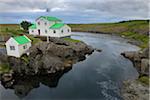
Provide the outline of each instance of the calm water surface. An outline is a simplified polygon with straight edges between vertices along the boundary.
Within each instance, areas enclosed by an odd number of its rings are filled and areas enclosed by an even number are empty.
[[[19,84],[14,88],[16,89],[5,89],[3,85],[0,85],[0,100],[21,100],[19,99],[26,100],[51,100],[55,99],[60,100],[69,100],[73,99],[74,100],[78,99],[83,100],[83,99],[88,100],[86,99],[93,100],[122,100],[121,96],[120,95],[120,90],[121,82],[124,80],[129,79],[133,79],[137,78],[138,74],[136,70],[133,68],[133,64],[127,59],[121,56],[120,53],[124,51],[134,51],[139,49],[139,48],[126,42],[128,41],[119,37],[101,34],[83,33],[77,32],[76,31],[72,37],[72,38],[84,41],[86,43],[96,48],[102,49],[102,52],[97,52],[95,51],[92,55],[88,56],[86,60],[77,63],[73,65],[73,68],[69,71],[63,74],[58,75],[51,77],[47,77],[47,76],[39,78],[38,77],[29,79],[19,79],[17,84]]]

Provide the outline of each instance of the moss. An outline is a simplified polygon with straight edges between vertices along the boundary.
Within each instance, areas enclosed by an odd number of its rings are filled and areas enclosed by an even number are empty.
[[[62,38],[65,40],[71,42],[76,42],[74,43],[82,42],[80,40],[76,40],[71,38]]]
[[[1,64],[0,67],[0,73],[5,73],[10,72],[11,68],[9,65],[10,64],[4,63],[6,64]]]
[[[29,62],[29,57],[26,55],[22,55],[21,58],[27,65]]]
[[[142,76],[137,80],[146,85],[149,85],[150,79],[148,76]]]

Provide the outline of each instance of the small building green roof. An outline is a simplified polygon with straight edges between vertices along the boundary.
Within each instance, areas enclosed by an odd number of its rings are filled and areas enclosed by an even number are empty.
[[[49,16],[42,16],[38,18],[40,18],[47,19],[45,20],[52,21],[61,21],[61,20],[55,17]]]
[[[16,36],[18,37],[13,37],[13,38],[17,43],[21,45],[22,44],[24,44],[32,41],[27,37],[25,36]]]
[[[29,27],[31,29],[36,29],[36,24],[34,24]]]
[[[57,23],[53,25],[49,28],[52,29],[58,29],[64,26],[66,24],[62,23]]]

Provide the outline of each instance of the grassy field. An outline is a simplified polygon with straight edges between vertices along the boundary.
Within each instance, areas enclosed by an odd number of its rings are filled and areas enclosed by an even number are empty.
[[[34,44],[41,41],[40,39],[36,38],[33,37],[35,36],[32,36],[25,32],[24,30],[20,28],[20,25],[16,24],[0,24],[0,36],[15,36],[22,35],[23,34],[28,36],[33,42],[32,43]]]
[[[20,34],[25,32],[21,29],[20,30],[20,26],[17,24],[0,24],[0,35],[13,35],[14,36]]]
[[[142,48],[144,48],[148,46],[149,36],[148,38],[149,30],[149,21],[147,20],[135,20],[131,21],[126,21],[115,23],[103,23],[87,24],[70,24],[70,25],[72,29],[72,31],[86,32],[101,33],[111,34],[115,34],[131,39],[136,40],[141,42],[141,44],[139,46]]]

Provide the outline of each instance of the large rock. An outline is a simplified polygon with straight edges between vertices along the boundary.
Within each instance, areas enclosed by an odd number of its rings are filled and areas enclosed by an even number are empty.
[[[29,75],[42,74],[46,74],[55,73],[59,71],[63,70],[67,67],[71,67],[72,65],[73,64],[77,62],[77,61],[84,60],[87,54],[91,54],[94,50],[91,46],[89,46],[82,42],[75,42],[65,41],[64,39],[54,38],[50,38],[50,42],[49,43],[45,42],[41,42],[31,47],[29,50],[30,54],[28,55],[30,56],[24,55],[20,58],[11,57],[7,57],[1,61],[8,59],[7,60],[8,62],[12,68],[14,72],[15,73],[21,75],[25,75],[23,74]]]
[[[123,56],[131,60],[133,63],[135,67],[139,73],[141,75],[145,75],[149,76],[150,75],[149,70],[149,48],[146,48],[142,51],[129,51],[122,53]]]

